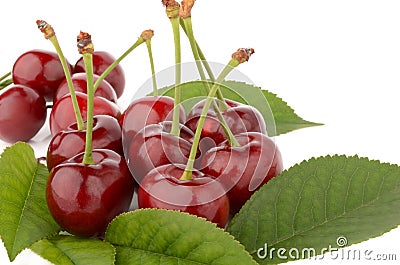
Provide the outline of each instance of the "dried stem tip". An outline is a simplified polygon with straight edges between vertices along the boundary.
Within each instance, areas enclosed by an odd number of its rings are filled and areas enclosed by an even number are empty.
[[[237,60],[240,63],[247,62],[252,54],[254,53],[254,49],[252,48],[239,48],[236,52],[232,54],[232,58]]]
[[[150,29],[148,30],[146,30],[142,32],[141,37],[146,41],[151,39],[154,35],[154,31]]]
[[[181,18],[184,18],[191,17],[191,12],[193,5],[194,7],[195,0],[183,0],[181,3],[179,14]]]
[[[48,39],[49,39],[54,36],[55,36],[55,32],[53,28],[47,22],[43,20],[36,20],[36,23],[39,30],[43,33],[45,38]]]
[[[179,10],[180,6],[179,3],[174,0],[162,0],[163,5],[166,7],[166,13],[169,19],[175,18],[179,16]]]
[[[91,35],[86,32],[84,32],[80,31],[79,35],[77,37],[77,43],[78,51],[80,54],[89,53],[93,53],[94,51],[94,47],[91,39]]]

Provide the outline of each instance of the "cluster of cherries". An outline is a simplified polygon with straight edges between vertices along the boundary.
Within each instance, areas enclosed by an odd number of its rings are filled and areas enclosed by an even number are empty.
[[[16,60],[12,71],[13,85],[0,95],[0,138],[6,142],[26,141],[32,138],[43,125],[46,119],[46,101],[53,103],[49,120],[52,137],[47,152],[47,166],[50,171],[46,192],[49,210],[59,225],[72,234],[93,237],[102,237],[109,222],[119,214],[131,210],[135,192],[139,208],[158,208],[183,211],[205,218],[223,228],[227,224],[229,217],[237,212],[257,189],[283,170],[281,154],[272,139],[268,137],[263,116],[256,108],[223,98],[219,85],[233,68],[249,59],[253,49],[240,49],[234,53],[229,63],[214,82],[204,81],[207,94],[186,114],[179,99],[179,82],[175,84],[175,98],[157,94],[156,86],[153,95],[136,99],[122,113],[116,101],[123,94],[125,83],[124,72],[117,60],[108,53],[95,51],[89,34],[82,32],[78,35],[78,49],[82,56],[73,67],[62,55],[51,26],[44,21],[37,21],[38,27],[55,46],[58,53],[40,50],[33,50],[25,53]],[[178,8],[187,11],[187,1],[183,1],[181,6],[174,1],[164,1],[172,23]],[[149,30],[143,32],[138,42],[149,44],[153,32]],[[16,121],[15,115],[25,117]]]

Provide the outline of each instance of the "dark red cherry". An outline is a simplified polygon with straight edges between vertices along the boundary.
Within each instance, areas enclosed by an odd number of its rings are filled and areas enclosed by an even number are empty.
[[[277,146],[272,139],[265,135],[257,132],[241,133],[235,136],[238,141],[241,145],[240,147],[231,147],[227,141],[222,142],[220,145],[207,151],[202,160],[201,167],[201,171],[205,174],[213,177],[223,184],[228,193],[232,212],[236,213],[251,196],[254,192],[271,179],[282,172],[283,166],[281,154]]]
[[[60,83],[64,80],[65,76],[63,68],[58,56],[55,52],[35,49],[24,53],[15,61],[12,71],[12,76],[14,84],[19,84],[27,86],[35,90],[40,94],[45,97],[46,101],[53,101],[53,96]],[[72,66],[68,63],[68,64],[72,71]]]
[[[95,96],[103,97],[117,104],[117,97],[115,92],[113,88],[106,80],[102,80],[102,81],[98,87],[95,92]],[[75,92],[81,92],[87,94],[87,90],[86,73],[76,73],[72,75],[72,80]],[[61,97],[69,93],[69,89],[68,84],[65,78],[60,84],[54,95],[53,102],[57,102]],[[99,75],[94,75],[94,83],[98,80]]]
[[[82,152],[85,150],[86,134],[86,130],[77,130],[77,122],[68,126],[68,128],[57,133],[50,141],[47,152],[47,168],[50,170],[57,165]],[[99,115],[94,116],[94,120],[92,140],[92,147],[95,149],[109,149],[123,155],[121,129],[116,118],[106,115]]]
[[[75,115],[70,94],[67,94],[55,103],[50,114],[50,130],[53,136],[62,130],[63,130],[76,121]],[[118,106],[114,103],[102,97],[94,97],[94,115],[102,115],[100,114],[108,115],[114,117],[118,119],[120,115],[120,111]],[[76,95],[83,120],[85,121],[87,117],[87,95],[80,92],[76,92]]]
[[[46,197],[49,210],[56,222],[64,229],[70,233],[75,235],[87,237],[99,237],[103,236],[108,224],[118,215],[129,210],[134,191],[135,183],[130,173],[123,157],[113,151],[104,149],[94,149],[93,154],[94,164],[86,165],[82,163],[83,157],[83,152],[77,155],[52,169],[47,182],[46,191]]]
[[[13,85],[0,95],[0,139],[9,143],[14,143],[18,141],[27,141],[34,137],[43,126],[46,120],[47,112],[46,103],[43,97],[34,90],[23,85]]]
[[[167,164],[186,164],[188,159],[191,147],[190,141],[194,135],[192,131],[183,125],[181,125],[181,130],[180,137],[169,134],[172,126],[170,120],[156,124],[149,124],[137,133],[130,143],[126,153],[127,162],[132,174],[137,182],[140,183],[146,174],[153,169],[159,166]]]
[[[223,187],[219,182],[199,171],[193,171],[193,176],[191,180],[179,180],[184,171],[184,165],[177,166],[169,164],[158,167],[149,172],[144,178],[139,187],[138,194],[138,202],[139,208],[157,208],[162,209],[177,210],[199,216],[207,219],[208,221],[216,223],[221,228],[225,227],[229,214],[229,200]]]
[[[173,117],[174,99],[170,97],[166,96],[148,96],[146,97],[140,98],[133,101],[123,113],[120,119],[122,125],[123,143],[128,145],[134,136],[142,129],[147,125],[152,124],[156,124],[163,121],[171,121]],[[184,124],[185,120],[185,112],[182,106],[180,106],[179,122]]]
[[[256,108],[233,101],[227,101],[230,108],[221,113],[233,134],[237,134],[247,132],[260,132],[267,135],[266,125],[261,113]],[[208,112],[202,131],[201,138],[205,140],[201,143],[204,149],[209,149],[217,145],[227,139],[224,131],[212,107],[211,107]],[[188,115],[185,125],[194,131],[196,130],[203,106],[204,106],[204,99],[194,106]]]
[[[114,89],[118,98],[122,95],[125,87],[125,75],[122,67],[119,63],[107,76],[104,80],[107,80]],[[94,74],[100,75],[116,60],[110,53],[103,51],[95,51],[93,54],[93,70]],[[74,73],[85,72],[85,67],[82,56],[76,63],[74,67]]]

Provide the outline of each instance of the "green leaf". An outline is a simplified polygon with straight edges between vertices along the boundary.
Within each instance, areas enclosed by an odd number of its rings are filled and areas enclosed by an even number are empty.
[[[270,137],[289,132],[298,129],[314,126],[323,125],[321,124],[307,121],[297,115],[291,107],[285,102],[274,94],[268,91],[243,82],[231,81],[225,81],[220,87],[225,98],[237,101],[257,108],[261,113],[267,125],[267,130]],[[203,81],[193,81],[181,84],[181,99],[186,112],[190,112],[191,107],[206,96]],[[159,94],[174,97],[174,87],[167,87],[159,90]]]
[[[385,164],[375,161],[371,161],[365,158],[340,156],[328,156],[309,160],[293,167],[271,180],[258,191],[252,197],[232,220],[227,230],[239,240],[260,264],[281,263],[290,260],[289,252],[295,247],[299,252],[302,259],[302,251],[313,247],[315,253],[311,252],[311,256],[321,254],[324,248],[337,248],[346,244],[341,244],[346,241],[348,245],[361,242],[373,237],[377,237],[390,230],[397,227],[400,223],[400,166]],[[276,251],[280,248],[284,248],[288,260],[278,259]],[[272,248],[276,249],[272,261],[269,254]],[[266,258],[264,249],[268,249]],[[291,255],[296,258],[295,251]]]
[[[114,219],[109,226],[106,233],[106,240],[114,245],[117,249],[116,264],[126,265],[137,264],[173,264],[186,265],[203,264],[224,265],[239,264],[243,265],[250,264],[256,264],[252,258],[234,238],[221,229],[217,228],[215,224],[208,222],[204,219],[185,213],[174,211],[151,209],[141,209],[129,213],[123,214]]]
[[[48,209],[45,196],[46,182],[49,174],[47,168],[36,160],[33,149],[27,143],[17,143],[11,147],[6,148],[0,158],[0,235],[5,245],[10,260],[14,260],[18,253],[36,241],[49,235],[57,233],[60,229],[52,217]]]
[[[88,264],[105,265],[113,265],[115,261],[115,248],[110,244],[100,240],[85,238],[81,238],[73,236],[62,235],[43,239],[35,243],[31,247],[31,249],[40,256],[56,265],[84,265]]]

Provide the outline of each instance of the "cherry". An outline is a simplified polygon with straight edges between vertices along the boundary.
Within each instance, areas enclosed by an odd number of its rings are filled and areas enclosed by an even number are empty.
[[[59,58],[56,53],[49,51],[35,49],[37,50],[31,50],[24,53],[18,57],[13,66],[12,73],[13,83],[18,84],[25,85],[35,90],[49,101],[53,100],[53,96],[60,83],[64,80],[65,76],[63,68]],[[72,69],[71,65],[67,63],[69,68]]]
[[[146,174],[153,169],[159,166],[167,164],[185,164],[189,156],[191,145],[190,141],[194,135],[192,131],[183,125],[181,125],[180,133],[180,137],[170,134],[172,123],[173,122],[167,121],[156,124],[151,124],[146,126],[140,131],[135,136],[130,143],[125,157],[127,157],[127,162],[132,174],[137,182],[140,183]]]
[[[128,145],[134,136],[142,129],[147,125],[151,124],[155,124],[167,120],[171,121],[173,119],[174,99],[170,97],[164,96],[148,96],[141,98],[137,99],[131,103],[121,116],[120,121],[122,125],[122,129],[123,139],[124,144]],[[184,124],[185,120],[185,114],[184,110],[182,106],[180,106],[179,121],[180,123]]]
[[[203,217],[210,221],[215,223],[222,228],[226,225],[229,214],[229,200],[223,187],[219,182],[199,171],[193,170],[192,180],[181,180],[180,178],[184,172],[184,168],[169,164],[155,168],[146,175],[140,185],[138,191],[138,202],[139,208],[156,208],[173,210],[177,210]]]
[[[71,94],[67,94],[55,103],[50,114],[50,130],[53,135],[65,129],[70,125],[76,121],[70,95]],[[94,97],[94,115],[105,114],[114,117],[118,119],[120,115],[120,111],[118,106],[110,101],[102,97]],[[87,116],[87,95],[80,92],[76,92],[76,96],[78,101],[79,108],[83,119],[86,120]]]
[[[117,65],[106,77],[105,80],[109,82],[114,89],[118,98],[122,95],[125,87],[125,75],[123,69],[121,65]],[[116,60],[111,54],[105,51],[95,51],[93,54],[93,72],[97,75],[101,75],[107,68],[109,66]],[[85,72],[85,65],[82,56],[76,63],[73,69],[74,73]]]
[[[115,103],[117,102],[117,97],[113,88],[106,80],[102,80],[99,86],[95,92],[95,96],[103,97]],[[87,93],[87,89],[86,74],[82,73],[76,73],[72,75],[72,81],[74,88],[74,90],[78,92]],[[54,95],[53,102],[57,102],[61,97],[69,93],[69,89],[68,84],[65,78],[60,84],[56,91]],[[94,82],[100,77],[98,75],[94,75]]]
[[[46,103],[43,97],[34,90],[23,85],[13,85],[0,95],[0,139],[9,143],[14,143],[18,141],[27,141],[37,134],[37,133],[43,126],[46,120],[47,112]]]
[[[261,113],[256,108],[249,106],[230,100],[225,100],[230,107],[222,113],[222,115],[233,134],[237,134],[245,132],[260,132],[267,135],[266,125]],[[224,131],[212,107],[208,111],[201,135],[202,140],[208,138],[202,145],[207,145],[208,149],[217,145],[227,139]],[[197,127],[201,112],[204,106],[205,100],[202,100],[193,107],[187,117],[186,126],[195,131]]]
[[[207,151],[202,160],[201,165],[201,171],[205,174],[213,177],[223,184],[228,193],[232,212],[236,213],[251,196],[254,192],[271,179],[281,173],[283,169],[282,157],[280,151],[271,138],[258,132],[251,132],[234,135],[241,146],[237,147],[233,147],[229,145],[228,141],[224,141],[219,145]]]
[[[61,131],[54,135],[49,144],[47,152],[47,168],[50,170],[57,165],[78,154],[84,151],[85,145],[86,130],[77,130],[77,123],[73,123],[66,129]],[[98,115],[94,116],[93,137],[93,149],[109,149],[123,155],[121,129],[117,120],[113,117],[106,115]]]
[[[69,233],[80,236],[93,237],[101,237],[104,233],[110,221],[118,215],[129,210],[129,207],[133,196],[135,184],[123,157],[113,151],[104,149],[94,149],[93,155],[94,164],[87,164],[81,163],[85,154],[81,153],[71,158],[65,162],[53,168],[48,179],[46,189],[46,198],[49,209],[56,222]]]

